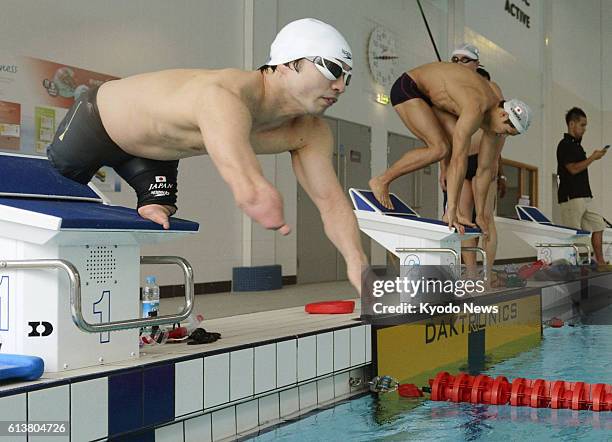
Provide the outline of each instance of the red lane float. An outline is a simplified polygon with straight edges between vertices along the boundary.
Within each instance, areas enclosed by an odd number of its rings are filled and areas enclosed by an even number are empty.
[[[555,328],[559,328],[564,326],[565,324],[563,320],[559,318],[553,317],[549,322],[549,326]]]
[[[601,411],[612,411],[612,385],[599,383],[595,384],[589,384],[582,382],[550,381],[539,379],[532,380],[523,378],[515,378],[511,384],[505,376],[499,376],[494,379],[486,375],[471,376],[465,373],[460,373],[455,376],[451,375],[447,372],[439,372],[434,379],[429,379],[431,396],[431,400],[438,401],[465,402],[476,404],[509,405],[521,407],[564,409]],[[422,391],[413,384],[401,384],[398,389],[401,396],[406,397],[422,397]]]

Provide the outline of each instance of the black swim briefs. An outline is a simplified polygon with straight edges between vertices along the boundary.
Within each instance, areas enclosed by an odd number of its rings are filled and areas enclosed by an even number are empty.
[[[391,89],[390,96],[391,102],[393,106],[397,105],[409,100],[418,98],[423,100],[430,106],[432,106],[431,99],[420,90],[415,82],[407,73],[403,73],[394,83]]]
[[[87,184],[102,166],[110,166],[137,191],[138,198],[138,208],[152,203],[176,207],[178,161],[161,161],[136,157],[125,152],[110,138],[101,120],[96,101],[98,89],[96,88],[83,94],[77,99],[60,124],[50,145],[47,150],[47,155],[52,165],[63,175],[82,184]]]

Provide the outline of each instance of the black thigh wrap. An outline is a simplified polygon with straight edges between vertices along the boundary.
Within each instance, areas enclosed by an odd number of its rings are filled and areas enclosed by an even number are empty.
[[[144,158],[134,157],[120,164],[114,165],[115,171],[136,191],[138,199],[138,208],[152,204],[157,204],[176,207],[177,191],[178,160],[172,161],[163,161],[146,159]]]
[[[98,89],[96,88],[81,95],[68,112],[58,127],[53,140],[46,151],[50,162],[63,176],[83,184],[87,184],[102,166],[113,166],[129,160],[133,157],[122,150],[110,137],[103,126],[96,103]]]

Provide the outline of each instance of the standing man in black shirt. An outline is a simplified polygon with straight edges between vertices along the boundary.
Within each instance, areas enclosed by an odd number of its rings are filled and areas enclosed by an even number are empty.
[[[602,158],[606,153],[606,148],[595,150],[588,158],[580,143],[587,127],[587,117],[582,109],[575,107],[567,112],[565,117],[568,129],[557,148],[558,174],[560,182],[558,192],[558,201],[560,205],[563,225],[577,229],[581,228],[592,232],[592,245],[598,265],[598,271],[612,271],[612,265],[606,264],[602,249],[602,235],[606,225],[602,216],[590,210],[589,205],[592,199],[592,195],[589,183],[588,168],[593,162]]]

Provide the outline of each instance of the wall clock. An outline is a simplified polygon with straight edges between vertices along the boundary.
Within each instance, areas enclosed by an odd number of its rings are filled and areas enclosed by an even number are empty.
[[[402,72],[399,57],[397,54],[395,41],[389,31],[383,27],[376,27],[371,33],[368,44],[368,60],[370,69],[375,81],[384,87],[387,94],[389,93],[392,85]]]

